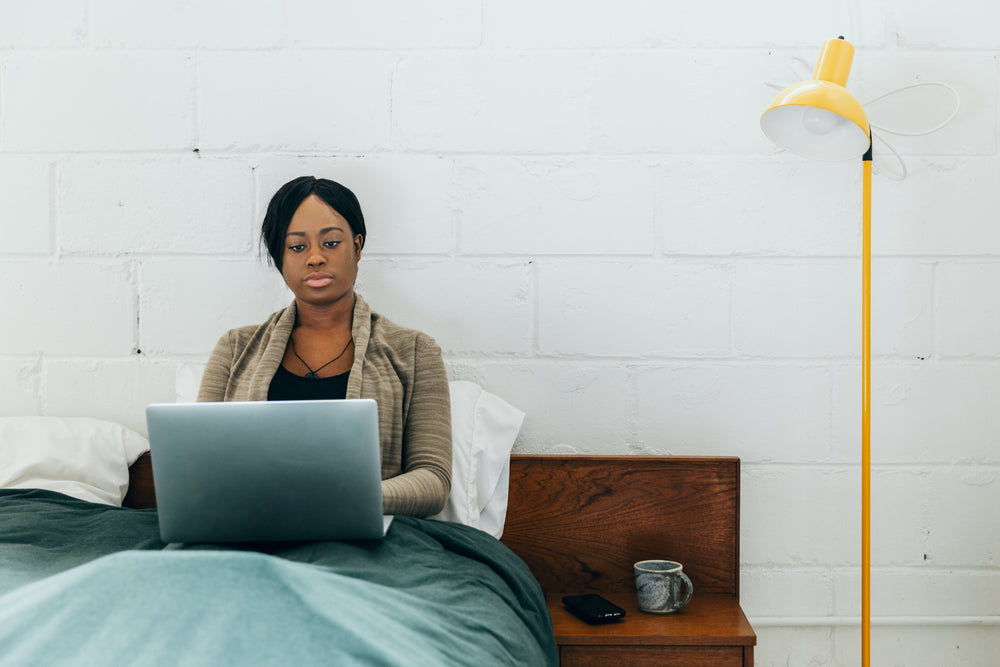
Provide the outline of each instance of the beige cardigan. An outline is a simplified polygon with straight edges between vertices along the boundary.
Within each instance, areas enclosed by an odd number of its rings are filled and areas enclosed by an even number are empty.
[[[418,331],[401,327],[373,312],[360,295],[356,294],[352,331],[355,347],[355,357],[347,387],[347,398],[373,398],[378,404],[381,449],[384,513],[420,516],[434,515],[444,507],[450,491],[452,446],[449,388],[441,351],[433,339]],[[290,306],[271,315],[263,324],[230,330],[218,342],[203,374],[198,401],[231,401],[266,400],[270,383],[282,360],[296,319],[296,307],[294,301]]]

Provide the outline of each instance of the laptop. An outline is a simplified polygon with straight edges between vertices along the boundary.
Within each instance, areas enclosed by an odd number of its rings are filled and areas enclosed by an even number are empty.
[[[277,401],[151,404],[146,411],[160,532],[162,541],[190,543],[375,539],[383,537],[392,519],[382,514],[381,465],[377,404],[373,399]]]

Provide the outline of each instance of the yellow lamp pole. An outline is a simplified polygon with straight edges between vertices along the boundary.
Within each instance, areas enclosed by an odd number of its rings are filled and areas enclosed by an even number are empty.
[[[871,197],[872,151],[870,146],[863,159],[863,230],[862,234],[863,292],[862,374],[863,380],[862,411],[862,666],[870,666],[870,580],[871,552],[871,449],[870,445],[871,361]]]
[[[853,58],[854,48],[842,37],[825,42],[811,80],[790,86],[777,95],[761,117],[761,128],[774,143],[795,153],[815,159],[838,160],[862,157],[863,175],[862,205],[863,209],[862,254],[863,275],[862,298],[862,451],[861,457],[862,479],[862,666],[870,667],[870,606],[871,462],[870,439],[871,337],[871,177],[872,156],[871,131],[863,106],[845,88]]]

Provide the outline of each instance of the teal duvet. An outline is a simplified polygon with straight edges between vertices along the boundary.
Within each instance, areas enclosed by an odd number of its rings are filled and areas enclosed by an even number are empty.
[[[444,522],[397,517],[384,540],[376,541],[187,546],[167,545],[159,540],[156,511],[107,507],[40,490],[0,490],[0,665],[429,665],[555,665],[557,661],[551,623],[540,588],[524,564],[500,542],[479,530]]]

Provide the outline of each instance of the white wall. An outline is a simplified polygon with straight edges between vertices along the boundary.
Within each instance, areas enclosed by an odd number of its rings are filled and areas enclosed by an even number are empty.
[[[257,259],[256,230],[271,192],[304,172],[339,179],[357,190],[371,230],[360,288],[378,311],[438,338],[454,378],[473,379],[529,413],[516,449],[522,452],[725,454],[743,458],[742,600],[759,633],[758,665],[855,665],[859,649],[860,170],[857,164],[820,164],[776,152],[758,129],[758,116],[774,92],[765,82],[793,82],[794,57],[813,63],[824,40],[844,33],[858,48],[850,86],[864,101],[911,83],[941,79],[960,91],[962,110],[950,126],[926,137],[891,139],[910,172],[902,182],[876,176],[874,189],[874,656],[881,666],[991,665],[1000,651],[1000,297],[1000,160],[997,156],[1000,4],[974,0],[948,5],[891,0],[806,5],[788,0],[712,3],[469,0],[137,2],[125,0],[1,0],[0,10],[0,413],[103,416],[144,431],[144,405],[173,399],[177,367],[204,360],[222,330],[258,321],[289,299],[278,275]],[[882,117],[908,127],[940,118],[940,103],[882,102]],[[877,155],[883,173],[896,164]]]

